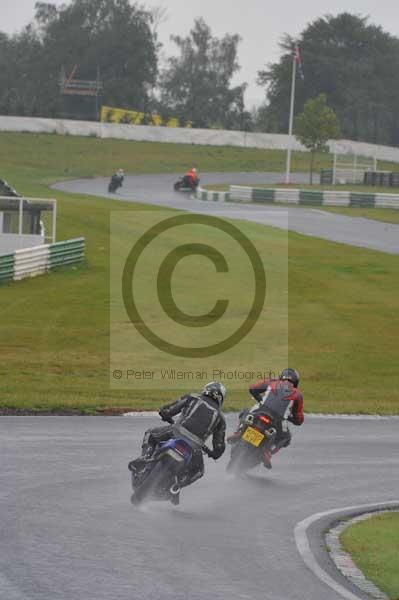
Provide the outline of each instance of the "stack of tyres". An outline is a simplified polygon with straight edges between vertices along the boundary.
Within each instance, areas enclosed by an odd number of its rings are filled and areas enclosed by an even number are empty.
[[[390,186],[399,187],[399,173],[394,173],[386,171],[366,171],[364,175],[364,184],[369,186],[392,187]]]
[[[320,181],[321,185],[331,185],[333,182],[333,169],[321,169],[320,174]]]
[[[392,172],[390,175],[390,186],[393,187],[399,187],[399,172]]]
[[[364,174],[364,185],[372,186],[375,185],[375,179],[376,173],[371,171],[366,171]]]
[[[391,177],[392,173],[390,172],[381,172],[381,186],[386,187],[390,187],[391,185]]]

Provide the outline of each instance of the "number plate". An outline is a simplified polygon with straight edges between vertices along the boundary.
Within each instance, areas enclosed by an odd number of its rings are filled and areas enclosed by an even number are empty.
[[[254,428],[250,427],[248,427],[242,437],[242,439],[251,444],[257,447],[259,447],[265,437],[264,434],[263,434]]]

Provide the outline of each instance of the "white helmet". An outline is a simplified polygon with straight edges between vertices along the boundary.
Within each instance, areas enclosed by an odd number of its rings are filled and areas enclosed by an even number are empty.
[[[219,407],[222,406],[226,396],[226,388],[222,383],[218,382],[210,382],[205,385],[203,390],[203,394],[210,397],[218,403]]]

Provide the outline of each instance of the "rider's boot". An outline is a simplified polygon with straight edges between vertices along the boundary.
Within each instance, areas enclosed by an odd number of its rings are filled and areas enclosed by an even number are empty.
[[[180,476],[179,475],[178,481],[181,488],[186,487],[192,484],[203,476],[204,472],[200,470],[197,470],[194,472],[187,471]]]
[[[129,470],[141,471],[145,468],[147,461],[152,456],[155,449],[153,445],[146,443],[148,444],[143,444],[142,449],[142,456],[130,462],[128,466]]]
[[[238,442],[241,437],[241,423],[239,423],[236,431],[226,438],[227,443],[231,444],[232,445],[237,442]]]
[[[263,461],[264,467],[268,469],[272,469],[271,459],[272,455],[272,452],[269,450],[265,450],[263,454]]]
[[[172,504],[176,506],[179,505],[180,501],[180,491],[179,493],[171,495],[171,497],[170,499]]]

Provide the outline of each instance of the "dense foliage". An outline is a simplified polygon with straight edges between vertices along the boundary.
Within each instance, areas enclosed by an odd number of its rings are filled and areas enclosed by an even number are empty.
[[[382,143],[399,144],[399,113],[397,109],[399,102],[399,39],[390,35],[377,26],[369,24],[367,19],[346,13],[335,16],[327,16],[316,20],[308,25],[298,39],[303,58],[304,80],[297,81],[296,112],[301,113],[307,99],[326,93],[328,103],[337,114],[344,137]],[[267,87],[267,102],[262,112],[263,128],[268,131],[287,132],[288,124],[293,38],[287,35],[282,42],[283,55],[278,63],[270,64],[265,70],[259,71],[259,83]]]
[[[162,15],[159,8],[148,9],[140,4],[130,4],[129,0],[71,0],[58,7],[51,3],[37,2],[34,21],[15,36],[0,33],[0,114],[38,116],[97,117],[98,109],[91,98],[74,98],[61,96],[59,83],[62,68],[67,77],[78,64],[76,78],[96,80],[98,73],[105,86],[100,100],[104,105],[141,111],[147,114],[153,109],[167,119],[173,115],[198,127],[217,127],[287,133],[293,45],[299,41],[303,59],[304,79],[297,77],[296,114],[302,113],[306,100],[325,94],[329,105],[337,115],[343,137],[397,145],[399,139],[399,40],[361,17],[347,13],[319,18],[307,26],[296,41],[288,35],[283,38],[281,59],[258,72],[258,83],[265,88],[266,104],[249,113],[244,104],[245,83],[237,85],[232,83],[239,69],[238,59],[239,35],[228,34],[220,38],[214,37],[208,25],[201,19],[196,19],[187,37],[173,36],[177,55],[167,58],[164,70],[159,69],[160,44],[157,37],[157,26]]]
[[[10,37],[0,34],[0,113],[8,114],[55,116],[62,111],[59,84],[61,69],[64,68],[67,75],[78,65],[77,78],[96,81],[98,71],[104,83],[104,102],[115,106],[142,108],[149,90],[155,85],[157,74],[157,42],[152,27],[152,14],[138,5],[130,5],[129,0],[73,0],[70,4],[57,7],[51,3],[37,2],[34,22],[18,35]]]
[[[233,76],[239,69],[237,58],[237,47],[240,40],[239,36],[227,34],[223,38],[219,39],[212,37],[210,29],[203,19],[197,19],[188,37],[172,36],[172,39],[178,47],[181,56],[169,58],[168,67],[164,72],[161,79],[162,100],[164,105],[171,107],[174,112],[181,120],[190,121],[196,126],[201,127],[219,126],[225,128],[235,128],[240,129],[244,118],[244,98],[245,84],[231,88],[231,80]]]

